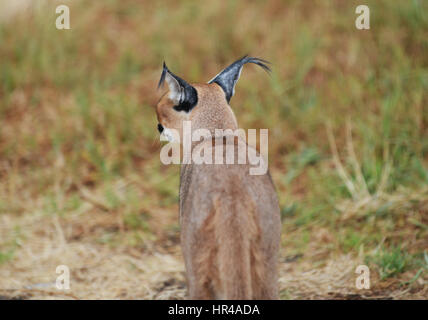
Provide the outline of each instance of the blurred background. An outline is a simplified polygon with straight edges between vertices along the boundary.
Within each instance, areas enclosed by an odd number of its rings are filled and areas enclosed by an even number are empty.
[[[355,299],[366,298],[403,299],[428,298],[428,1],[402,1],[227,1],[222,2],[109,0],[99,1],[0,0],[0,298],[32,299],[182,299],[185,295],[184,267],[179,246],[178,204],[179,166],[163,166],[159,160],[160,144],[154,107],[163,90],[155,90],[164,59],[173,72],[190,82],[206,82],[230,63],[247,53],[273,62],[271,77],[251,64],[244,68],[231,103],[241,128],[268,128],[270,170],[278,192],[283,223],[282,247],[279,259],[281,299]],[[70,6],[70,30],[57,30],[55,9],[60,3]],[[357,30],[355,7],[365,3],[370,9],[370,30]],[[357,290],[355,268],[361,264],[370,266],[370,290]],[[70,270],[70,290],[61,291],[55,288],[57,265],[67,265]]]

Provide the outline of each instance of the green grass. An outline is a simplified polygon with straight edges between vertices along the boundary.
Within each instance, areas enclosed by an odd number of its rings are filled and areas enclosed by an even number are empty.
[[[5,252],[0,252],[0,264],[4,263],[11,260],[12,259],[14,254],[14,250],[9,250]]]
[[[371,257],[366,260],[371,261],[376,265],[379,270],[381,280],[388,278],[400,273],[404,272],[409,263],[410,258],[409,254],[400,247],[399,246],[395,247],[394,246],[388,249],[382,248]]]
[[[0,265],[12,260],[15,254],[16,250],[18,250],[21,245],[23,240],[25,240],[25,236],[23,235],[22,234],[21,229],[19,226],[15,226],[8,234],[8,240],[0,243]]]

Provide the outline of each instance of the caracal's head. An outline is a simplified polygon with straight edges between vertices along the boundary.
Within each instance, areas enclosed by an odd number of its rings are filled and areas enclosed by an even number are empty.
[[[158,130],[162,134],[170,141],[174,139],[173,131],[178,132],[180,141],[182,141],[183,127],[183,121],[191,121],[191,127],[192,131],[199,129],[206,129],[213,133],[215,129],[237,129],[237,122],[234,114],[229,105],[229,101],[234,94],[236,82],[238,81],[244,64],[249,63],[257,64],[267,71],[271,69],[266,65],[267,61],[261,59],[245,56],[236,61],[222,71],[206,84],[196,83],[190,84],[171,72],[164,62],[163,70],[158,87],[161,87],[165,81],[169,90],[161,98],[156,106],[156,110],[158,121]]]

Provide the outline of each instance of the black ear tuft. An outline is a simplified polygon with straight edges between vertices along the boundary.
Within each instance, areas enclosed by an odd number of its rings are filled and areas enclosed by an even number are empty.
[[[166,73],[169,71],[166,65],[165,60],[163,63],[163,69],[160,80],[159,81],[157,88],[159,89],[163,84],[165,80]]]
[[[242,69],[243,65],[247,63],[253,63],[258,65],[263,68],[266,72],[270,72],[271,70],[269,66],[268,67],[269,62],[265,60],[257,58],[252,57],[248,57],[246,54],[245,56],[231,64],[212,79],[207,83],[216,83],[222,88],[225,93],[226,99],[229,102],[231,98],[234,94],[234,89],[237,82],[240,76]]]

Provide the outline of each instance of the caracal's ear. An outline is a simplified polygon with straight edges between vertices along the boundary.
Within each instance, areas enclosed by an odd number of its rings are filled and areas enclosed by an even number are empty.
[[[173,101],[175,110],[188,112],[196,105],[198,100],[197,96],[197,92],[195,88],[182,79],[169,71],[164,61],[162,74],[159,82],[158,87],[159,89],[163,84],[165,80],[168,84],[169,90],[169,97],[171,101]]]
[[[262,67],[265,71],[269,72],[272,70],[265,64],[270,62],[258,58],[248,57],[246,54],[244,57],[236,61],[222,71],[207,83],[217,83],[222,88],[225,93],[227,102],[229,102],[235,91],[235,86],[240,76],[242,69],[243,65],[247,63],[253,63],[258,65]]]

